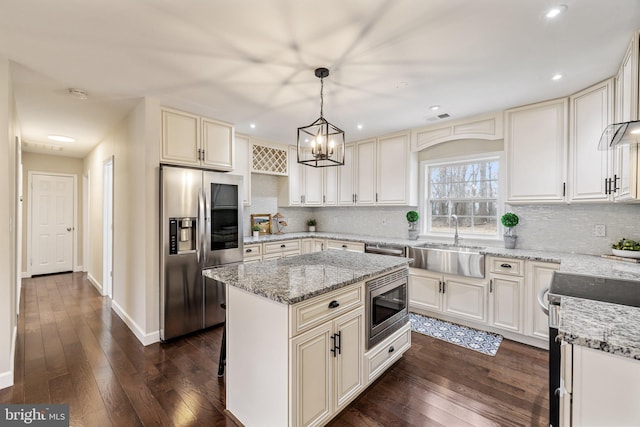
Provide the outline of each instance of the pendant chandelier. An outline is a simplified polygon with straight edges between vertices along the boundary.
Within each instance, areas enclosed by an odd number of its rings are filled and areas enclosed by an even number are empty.
[[[314,167],[318,167],[339,166],[344,165],[344,156],[345,134],[342,130],[328,122],[323,116],[323,79],[329,75],[329,70],[326,68],[317,68],[314,75],[319,78],[321,82],[320,101],[320,117],[310,125],[298,128],[297,137],[297,155],[298,163]]]

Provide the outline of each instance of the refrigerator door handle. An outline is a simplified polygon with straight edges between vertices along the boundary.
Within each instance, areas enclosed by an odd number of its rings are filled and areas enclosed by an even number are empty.
[[[200,268],[203,268],[206,262],[206,251],[205,244],[206,238],[205,234],[206,230],[205,205],[204,192],[201,188],[198,191],[198,216],[200,225],[198,231],[198,249],[200,253],[198,257],[198,261]]]
[[[201,247],[202,241],[201,237],[202,235],[201,229],[202,225],[201,204],[201,191],[199,188],[197,197],[198,203],[197,225],[196,234],[196,246],[195,244],[196,251],[196,255],[198,266],[202,266],[201,257]]]

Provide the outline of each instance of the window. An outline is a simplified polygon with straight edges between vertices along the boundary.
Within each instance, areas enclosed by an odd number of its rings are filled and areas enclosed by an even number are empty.
[[[459,234],[486,236],[498,236],[498,216],[499,170],[500,160],[498,156],[460,161],[453,161],[445,163],[433,163],[425,165],[425,183],[426,193],[425,208],[427,220],[427,232],[436,233],[452,233],[454,229],[454,221],[450,215],[454,214],[458,216]]]

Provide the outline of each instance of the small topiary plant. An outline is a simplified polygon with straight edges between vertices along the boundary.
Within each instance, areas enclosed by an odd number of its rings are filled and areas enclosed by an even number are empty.
[[[519,223],[519,217],[515,214],[511,212],[506,212],[501,218],[501,222],[503,226],[507,227],[507,231],[504,235],[512,236],[512,231],[515,226]]]
[[[408,211],[406,215],[406,218],[409,223],[413,223],[418,221],[419,217],[419,216],[418,212],[411,210],[413,211]]]
[[[316,219],[311,218],[313,219],[308,219],[306,222],[307,226],[316,226],[317,224],[317,223]]]

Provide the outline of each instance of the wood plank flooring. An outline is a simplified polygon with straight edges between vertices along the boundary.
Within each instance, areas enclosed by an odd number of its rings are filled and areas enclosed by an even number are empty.
[[[71,426],[237,426],[233,419],[225,415],[224,379],[217,378],[217,366],[222,329],[215,328],[164,344],[142,346],[122,321],[111,309],[109,300],[100,296],[82,273],[45,276],[23,280],[23,285],[15,362],[15,386],[0,390],[0,403],[70,403]],[[335,426],[517,426],[548,425],[547,374],[547,352],[506,340],[494,358],[428,337],[414,333],[412,349],[329,424]]]

